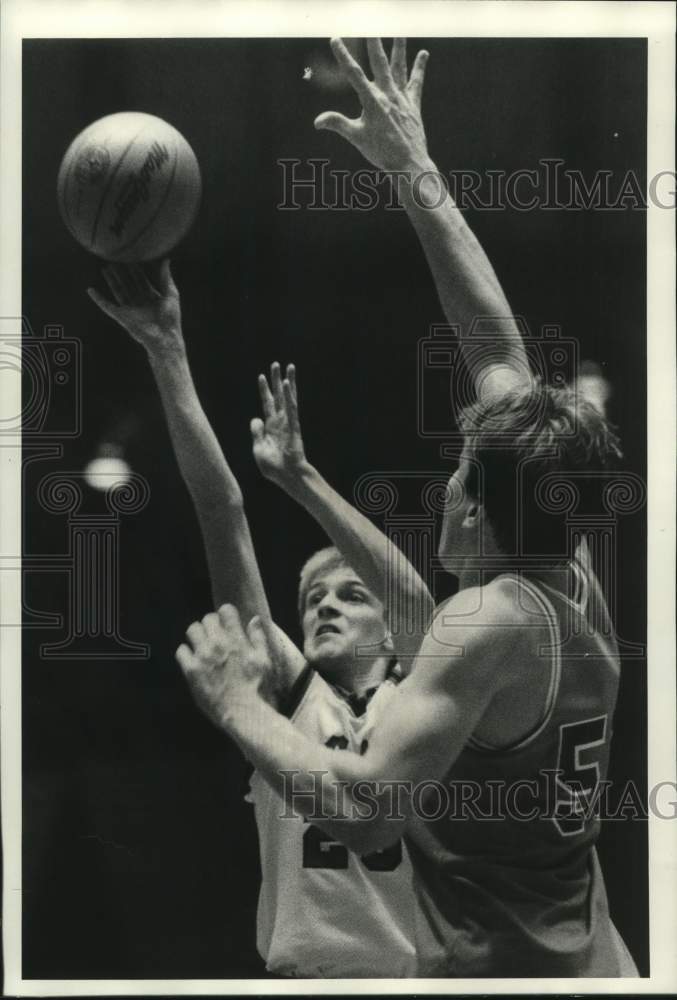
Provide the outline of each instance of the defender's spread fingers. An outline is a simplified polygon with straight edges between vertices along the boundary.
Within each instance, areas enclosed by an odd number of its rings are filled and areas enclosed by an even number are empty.
[[[385,92],[393,89],[393,79],[391,73],[389,64],[380,38],[369,38],[367,41],[367,49],[371,68],[374,75],[375,81],[379,88]]]
[[[416,102],[416,104],[420,106],[426,66],[429,58],[429,53],[425,50],[420,50],[416,56],[408,84],[408,89]]]
[[[406,86],[407,80],[406,47],[406,39],[402,38],[394,38],[392,46],[390,64],[392,76],[396,86],[403,90]]]
[[[370,82],[357,62],[352,56],[340,38],[332,38],[331,43],[332,50],[337,61],[344,72],[347,79],[359,97],[364,107],[375,104],[376,99]]]

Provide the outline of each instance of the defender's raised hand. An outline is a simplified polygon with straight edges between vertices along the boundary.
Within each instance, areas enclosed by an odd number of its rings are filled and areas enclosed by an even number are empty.
[[[87,288],[88,296],[98,305],[100,309],[126,330],[151,353],[155,350],[183,344],[181,329],[181,314],[179,293],[171,275],[169,259],[165,259],[161,262],[144,266],[137,264],[106,264],[101,270],[113,298],[112,302],[93,288]]]
[[[427,145],[421,117],[421,97],[428,52],[421,50],[416,56],[411,74],[407,76],[405,39],[393,40],[390,62],[387,57],[380,39],[367,39],[370,66],[375,79],[371,82],[339,38],[330,41],[334,55],[360,100],[363,111],[358,119],[350,119],[336,112],[324,112],[315,119],[315,128],[335,131],[350,142],[376,167],[387,170],[408,170],[420,165],[427,160]]]
[[[270,386],[264,374],[260,375],[258,381],[264,419],[256,418],[251,422],[254,458],[261,473],[267,478],[283,486],[288,485],[306,464],[305,454],[298,413],[298,408],[295,369],[291,364],[287,366],[285,380],[281,378],[280,366],[276,361],[271,367]]]

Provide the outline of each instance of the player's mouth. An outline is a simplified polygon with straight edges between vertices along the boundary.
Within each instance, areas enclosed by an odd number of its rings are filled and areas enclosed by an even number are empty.
[[[315,638],[318,638],[323,635],[330,634],[340,634],[340,630],[336,626],[332,624],[326,623],[320,626],[319,626],[315,633]]]

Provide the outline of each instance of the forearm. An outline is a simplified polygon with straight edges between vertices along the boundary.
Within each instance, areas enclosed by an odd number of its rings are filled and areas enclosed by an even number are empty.
[[[418,236],[430,267],[443,310],[449,323],[460,325],[462,335],[467,336],[476,317],[491,317],[493,321],[491,331],[493,339],[489,352],[492,363],[516,365],[525,371],[526,357],[519,329],[513,318],[510,307],[489,259],[448,192],[444,191],[435,165],[430,159],[413,162],[396,183],[399,198]]]
[[[243,504],[239,485],[226,460],[218,441],[199,401],[184,349],[173,348],[161,352],[155,351],[148,356],[158,387],[179,468],[195,503],[203,507],[226,504],[236,506]]]
[[[364,757],[346,750],[339,753],[307,739],[293,724],[260,698],[246,696],[240,706],[231,706],[223,726],[250,762],[285,803],[288,811],[304,817],[357,853],[367,853],[393,843],[402,833],[403,816],[399,824],[392,818],[393,810],[383,806],[380,800],[378,784],[371,780],[364,765]]]
[[[366,517],[339,495],[311,464],[306,462],[294,475],[286,477],[283,488],[313,516],[366,585],[379,599],[384,606],[387,624],[391,632],[396,652],[400,658],[412,656],[416,652],[427,627],[434,607],[432,598],[425,584],[413,566],[398,547],[393,543]]]
[[[205,546],[215,608],[227,601],[236,605],[246,619],[255,614],[269,615],[269,611],[256,560],[240,488],[198,398],[183,346],[174,345],[170,348],[149,352],[149,358],[160,394],[179,468],[193,500]]]

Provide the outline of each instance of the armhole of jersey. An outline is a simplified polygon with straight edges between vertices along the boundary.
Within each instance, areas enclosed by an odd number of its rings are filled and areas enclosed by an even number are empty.
[[[279,712],[290,720],[296,712],[302,701],[315,673],[310,663],[306,663],[305,667],[300,672],[289,689],[280,700],[279,708]]]
[[[557,615],[554,607],[550,600],[535,587],[521,576],[515,578],[518,586],[522,586],[532,598],[543,610],[547,619],[551,642],[551,652],[550,680],[546,696],[542,718],[531,731],[514,743],[503,746],[496,746],[471,735],[468,742],[474,749],[489,753],[500,754],[521,750],[537,738],[548,724],[553,712],[561,678],[561,654],[560,633]]]
[[[299,708],[314,677],[318,676],[310,664],[306,663],[304,667],[297,676],[289,689],[280,698],[277,711],[291,721]],[[266,783],[257,770],[253,769],[249,781],[249,789],[243,799],[253,806],[256,802],[257,788],[258,782]]]

